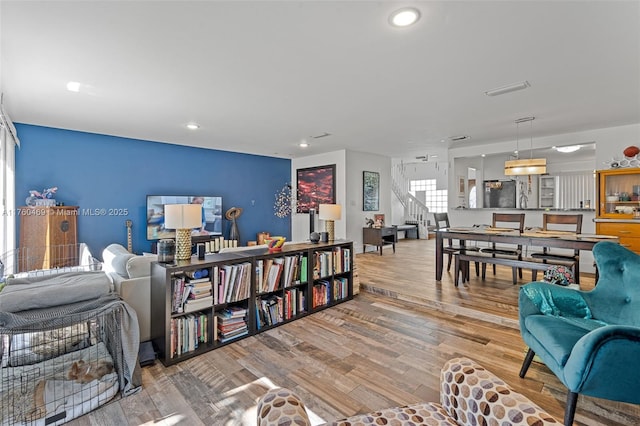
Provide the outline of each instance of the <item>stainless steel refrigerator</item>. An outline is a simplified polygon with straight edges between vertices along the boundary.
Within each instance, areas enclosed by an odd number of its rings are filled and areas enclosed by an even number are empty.
[[[486,208],[516,208],[516,189],[517,185],[515,180],[486,180],[483,185],[484,189],[483,206]]]

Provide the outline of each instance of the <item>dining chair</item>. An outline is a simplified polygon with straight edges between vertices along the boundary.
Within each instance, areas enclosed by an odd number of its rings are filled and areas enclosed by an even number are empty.
[[[447,271],[450,271],[451,266],[452,262],[452,258],[455,254],[461,250],[470,251],[476,251],[480,250],[477,247],[473,246],[462,245],[459,241],[456,245],[452,239],[448,239],[448,245],[443,245],[443,254],[447,254],[448,258],[447,265]],[[434,213],[434,220],[436,229],[451,228],[450,222],[448,217],[448,213],[443,212],[441,213]],[[479,263],[476,263],[476,274],[479,275]]]
[[[525,214],[499,213],[493,213],[492,220],[492,227],[496,228],[498,227],[518,230],[521,234],[524,230],[524,226]],[[480,252],[486,254],[490,254],[494,257],[508,256],[511,257],[517,257],[518,261],[522,259],[522,245],[505,245],[497,246],[494,242],[488,247],[480,249]],[[482,278],[484,279],[486,272],[486,263],[482,263]],[[493,274],[496,275],[496,264],[493,262]],[[519,277],[522,278],[522,268],[518,268]],[[512,224],[517,223],[517,228]]]
[[[577,234],[581,234],[582,226],[583,214],[559,214],[543,213],[542,232],[552,231],[569,232]],[[545,246],[542,252],[531,253],[530,257],[541,260],[545,263],[566,265],[568,264],[571,268],[575,277],[576,284],[579,284],[579,250],[574,250],[572,254],[565,252],[552,252]],[[537,270],[532,270],[532,280],[536,282],[537,274]]]

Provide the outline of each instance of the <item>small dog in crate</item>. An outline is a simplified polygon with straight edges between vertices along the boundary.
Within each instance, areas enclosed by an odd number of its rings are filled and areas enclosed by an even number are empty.
[[[94,380],[98,380],[107,374],[111,373],[113,370],[113,363],[104,360],[100,360],[95,362],[87,362],[83,360],[74,361],[67,375],[69,379],[83,384],[88,383]]]
[[[72,381],[82,384],[86,384],[100,379],[104,376],[113,372],[114,368],[113,364],[109,361],[101,360],[93,362],[87,362],[82,359],[78,361],[74,361],[67,373],[67,378]],[[25,419],[29,421],[33,421],[41,418],[46,415],[46,400],[45,396],[46,388],[46,380],[40,380],[34,389],[33,400],[33,408],[27,412]]]

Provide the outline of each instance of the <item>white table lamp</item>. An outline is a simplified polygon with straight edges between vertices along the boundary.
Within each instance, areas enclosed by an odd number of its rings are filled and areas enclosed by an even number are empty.
[[[328,234],[328,240],[333,242],[334,238],[334,220],[341,220],[341,205],[333,204],[319,204],[319,219],[324,220],[325,222],[325,229]]]
[[[165,222],[164,227],[167,229],[175,229],[176,233],[176,260],[189,260],[191,257],[191,233],[193,228],[198,228],[202,226],[202,205],[198,204],[168,204],[164,206],[164,218]]]

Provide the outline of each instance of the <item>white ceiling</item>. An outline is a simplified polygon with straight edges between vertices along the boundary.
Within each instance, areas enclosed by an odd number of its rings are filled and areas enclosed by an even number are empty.
[[[13,121],[194,146],[290,158],[344,149],[408,158],[426,153],[445,156],[448,136],[469,135],[472,139],[460,144],[480,144],[515,139],[515,118],[535,116],[534,137],[636,123],[640,122],[640,1],[301,1],[4,1],[0,2],[1,69],[0,75],[5,107]],[[394,29],[387,22],[390,12],[408,4],[419,8],[423,16],[415,27]],[[495,97],[483,95],[486,90],[525,80],[530,81],[530,89]],[[83,83],[79,94],[65,90],[68,80]],[[195,132],[183,126],[193,120],[202,126]],[[303,150],[296,145],[305,137],[312,146]],[[332,136],[316,139],[310,137],[328,132]]]

